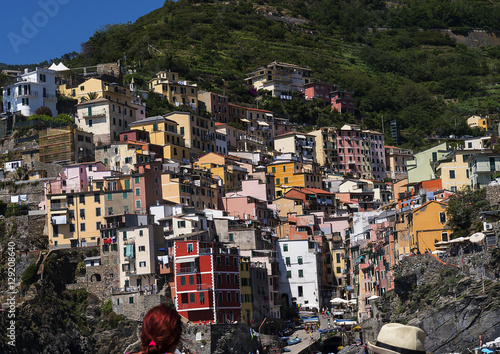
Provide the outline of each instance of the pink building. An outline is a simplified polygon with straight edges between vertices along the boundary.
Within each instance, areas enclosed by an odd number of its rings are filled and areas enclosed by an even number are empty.
[[[115,172],[108,170],[104,164],[100,162],[89,162],[85,163],[82,163],[66,166],[63,173],[54,180],[48,181],[45,185],[45,193],[53,194],[86,192],[89,191],[92,185],[92,181],[101,180],[105,177],[111,176]]]
[[[230,216],[238,217],[245,220],[257,221],[267,226],[269,220],[273,219],[273,211],[267,208],[267,201],[258,199],[254,197],[241,195],[238,191],[234,193],[229,193],[224,197],[222,197],[223,210],[228,212]]]
[[[355,102],[353,98],[353,92],[343,91],[336,88],[331,94],[330,98],[332,107],[332,111],[336,110],[341,113],[346,113],[354,115],[355,107]]]
[[[249,179],[241,181],[242,185],[242,191],[237,193],[241,195],[254,197],[260,200],[265,200],[271,203],[275,194],[274,178],[267,176],[267,180],[265,184],[259,179]]]
[[[384,136],[381,132],[373,131],[363,131],[367,136],[370,142],[371,152],[371,158],[372,174],[373,178],[380,181],[387,177],[385,155]]]
[[[371,175],[369,170],[371,162],[366,160],[369,159],[369,142],[365,140],[363,135],[359,126],[352,124],[347,124],[337,131],[337,143],[339,173],[344,174],[350,174],[356,178],[367,178]]]

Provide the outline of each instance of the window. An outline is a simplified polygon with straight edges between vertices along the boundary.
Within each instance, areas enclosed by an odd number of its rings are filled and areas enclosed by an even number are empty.
[[[225,263],[226,267],[229,267],[230,265],[230,260],[228,256],[226,256],[225,259]]]
[[[80,226],[80,231],[84,232],[85,231],[86,231],[85,223],[81,223]]]
[[[226,274],[226,284],[231,284],[231,279],[230,274]]]
[[[190,242],[187,246],[187,252],[189,253],[193,252],[193,244],[191,243]]]
[[[94,194],[94,202],[96,203],[100,203],[100,195],[98,194]]]
[[[130,180],[125,180],[125,189],[130,189]]]
[[[145,246],[139,246],[138,249],[139,252],[145,252]]]
[[[79,203],[81,204],[85,204],[85,195],[80,195],[79,198]]]
[[[234,241],[234,234],[233,233],[229,233],[229,241],[232,241],[230,242]]]
[[[136,208],[139,209],[141,208],[141,202],[142,201],[138,200],[136,202]]]
[[[229,292],[227,292],[227,302],[231,302],[232,301],[231,298],[231,293]]]
[[[298,264],[301,265],[303,264],[303,260],[301,256],[298,256]]]
[[[455,171],[453,170],[449,170],[449,178],[451,179],[455,179]]]
[[[301,297],[303,296],[303,288],[302,286],[298,286],[298,296]]]
[[[291,264],[290,257],[286,257],[286,262],[285,260],[286,266],[290,266]]]
[[[146,267],[146,262],[145,261],[141,261],[140,263],[139,261],[139,267]]]
[[[287,271],[287,279],[288,279],[292,278],[292,272],[291,271]]]
[[[75,232],[75,224],[69,224],[69,232]]]
[[[101,222],[96,222],[96,230],[100,230],[101,224]]]
[[[204,304],[205,300],[205,295],[204,293],[200,293],[200,303],[203,304]]]
[[[304,270],[300,269],[298,271],[298,276],[299,278],[303,278],[304,276],[303,275],[303,271]]]
[[[194,303],[195,301],[195,293],[190,293],[190,303]]]
[[[108,193],[107,196],[107,200],[109,201],[113,200],[113,196],[112,193]]]
[[[280,185],[280,178],[276,178],[276,185]]]
[[[272,172],[273,174],[276,173],[276,167],[272,167]]]
[[[447,242],[448,240],[448,233],[445,232],[441,234],[441,241]]]
[[[180,282],[182,286],[186,285],[185,281],[185,277],[183,276],[181,277],[180,278]]]
[[[189,277],[189,285],[194,285],[194,277],[195,276],[191,275]]]
[[[127,199],[128,197],[128,193],[127,192],[123,192],[122,197],[123,199]]]
[[[80,209],[80,218],[85,218],[85,209]]]
[[[336,272],[337,274],[341,274],[341,267],[336,267]]]
[[[446,213],[444,212],[440,212],[439,215],[440,219],[440,223],[446,223]]]
[[[134,299],[131,295],[131,297],[129,297],[129,304],[133,304],[134,303]]]
[[[283,244],[283,251],[286,252],[288,251],[288,244]]]
[[[136,188],[135,190],[135,194],[136,196],[140,196],[140,188]]]

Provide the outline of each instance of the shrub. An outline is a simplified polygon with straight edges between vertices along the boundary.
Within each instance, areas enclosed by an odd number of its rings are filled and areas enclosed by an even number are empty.
[[[28,289],[37,279],[37,272],[38,268],[35,262],[33,262],[33,263],[29,265],[23,273],[21,278],[21,282],[23,289]]]

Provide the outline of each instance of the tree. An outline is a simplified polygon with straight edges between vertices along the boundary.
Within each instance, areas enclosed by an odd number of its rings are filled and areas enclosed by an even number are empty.
[[[481,212],[484,211],[489,210],[490,206],[488,201],[486,198],[486,188],[472,191],[467,189],[458,191],[458,192],[450,197],[446,211],[448,216],[448,220],[447,224],[451,227],[453,231],[452,238],[467,236],[472,232],[480,230],[482,226],[481,219]]]
[[[35,110],[35,115],[43,115],[51,117],[53,116],[53,114],[50,108],[43,106],[42,106]]]
[[[83,100],[84,102],[91,101],[98,98],[98,93],[96,92],[89,92],[84,98],[83,96]]]

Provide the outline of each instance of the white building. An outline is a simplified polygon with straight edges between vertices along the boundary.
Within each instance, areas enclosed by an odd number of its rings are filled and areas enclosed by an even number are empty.
[[[35,71],[30,72],[26,68],[23,74],[17,76],[17,82],[3,87],[3,108],[4,112],[19,112],[25,116],[30,116],[34,114],[37,109],[43,106],[48,107],[52,112],[53,116],[57,115],[56,105],[57,101],[56,92],[57,88],[56,81],[56,72],[52,70],[41,68],[36,68]]]
[[[120,271],[119,278],[119,283],[121,288],[136,288],[151,290],[156,286],[155,271],[156,273],[156,263],[155,252],[157,248],[163,247],[164,243],[162,227],[158,225],[143,225],[139,226],[123,227],[118,230],[118,243]]]
[[[305,309],[319,309],[324,306],[320,295],[321,269],[321,255],[318,243],[308,240],[282,240],[278,241],[279,275],[280,273],[279,284],[280,292],[282,296],[287,295],[289,305],[295,304],[300,306]]]
[[[96,145],[109,144],[115,141],[118,137],[120,132],[129,130],[129,124],[136,121],[137,112],[137,108],[124,103],[116,102],[103,98],[96,99],[82,102],[77,105],[77,116],[76,123],[79,129],[94,134],[94,142]]]
[[[227,155],[228,153],[228,139],[227,134],[225,134],[221,132],[216,131],[215,135],[216,145],[216,150],[215,152],[220,154]]]

